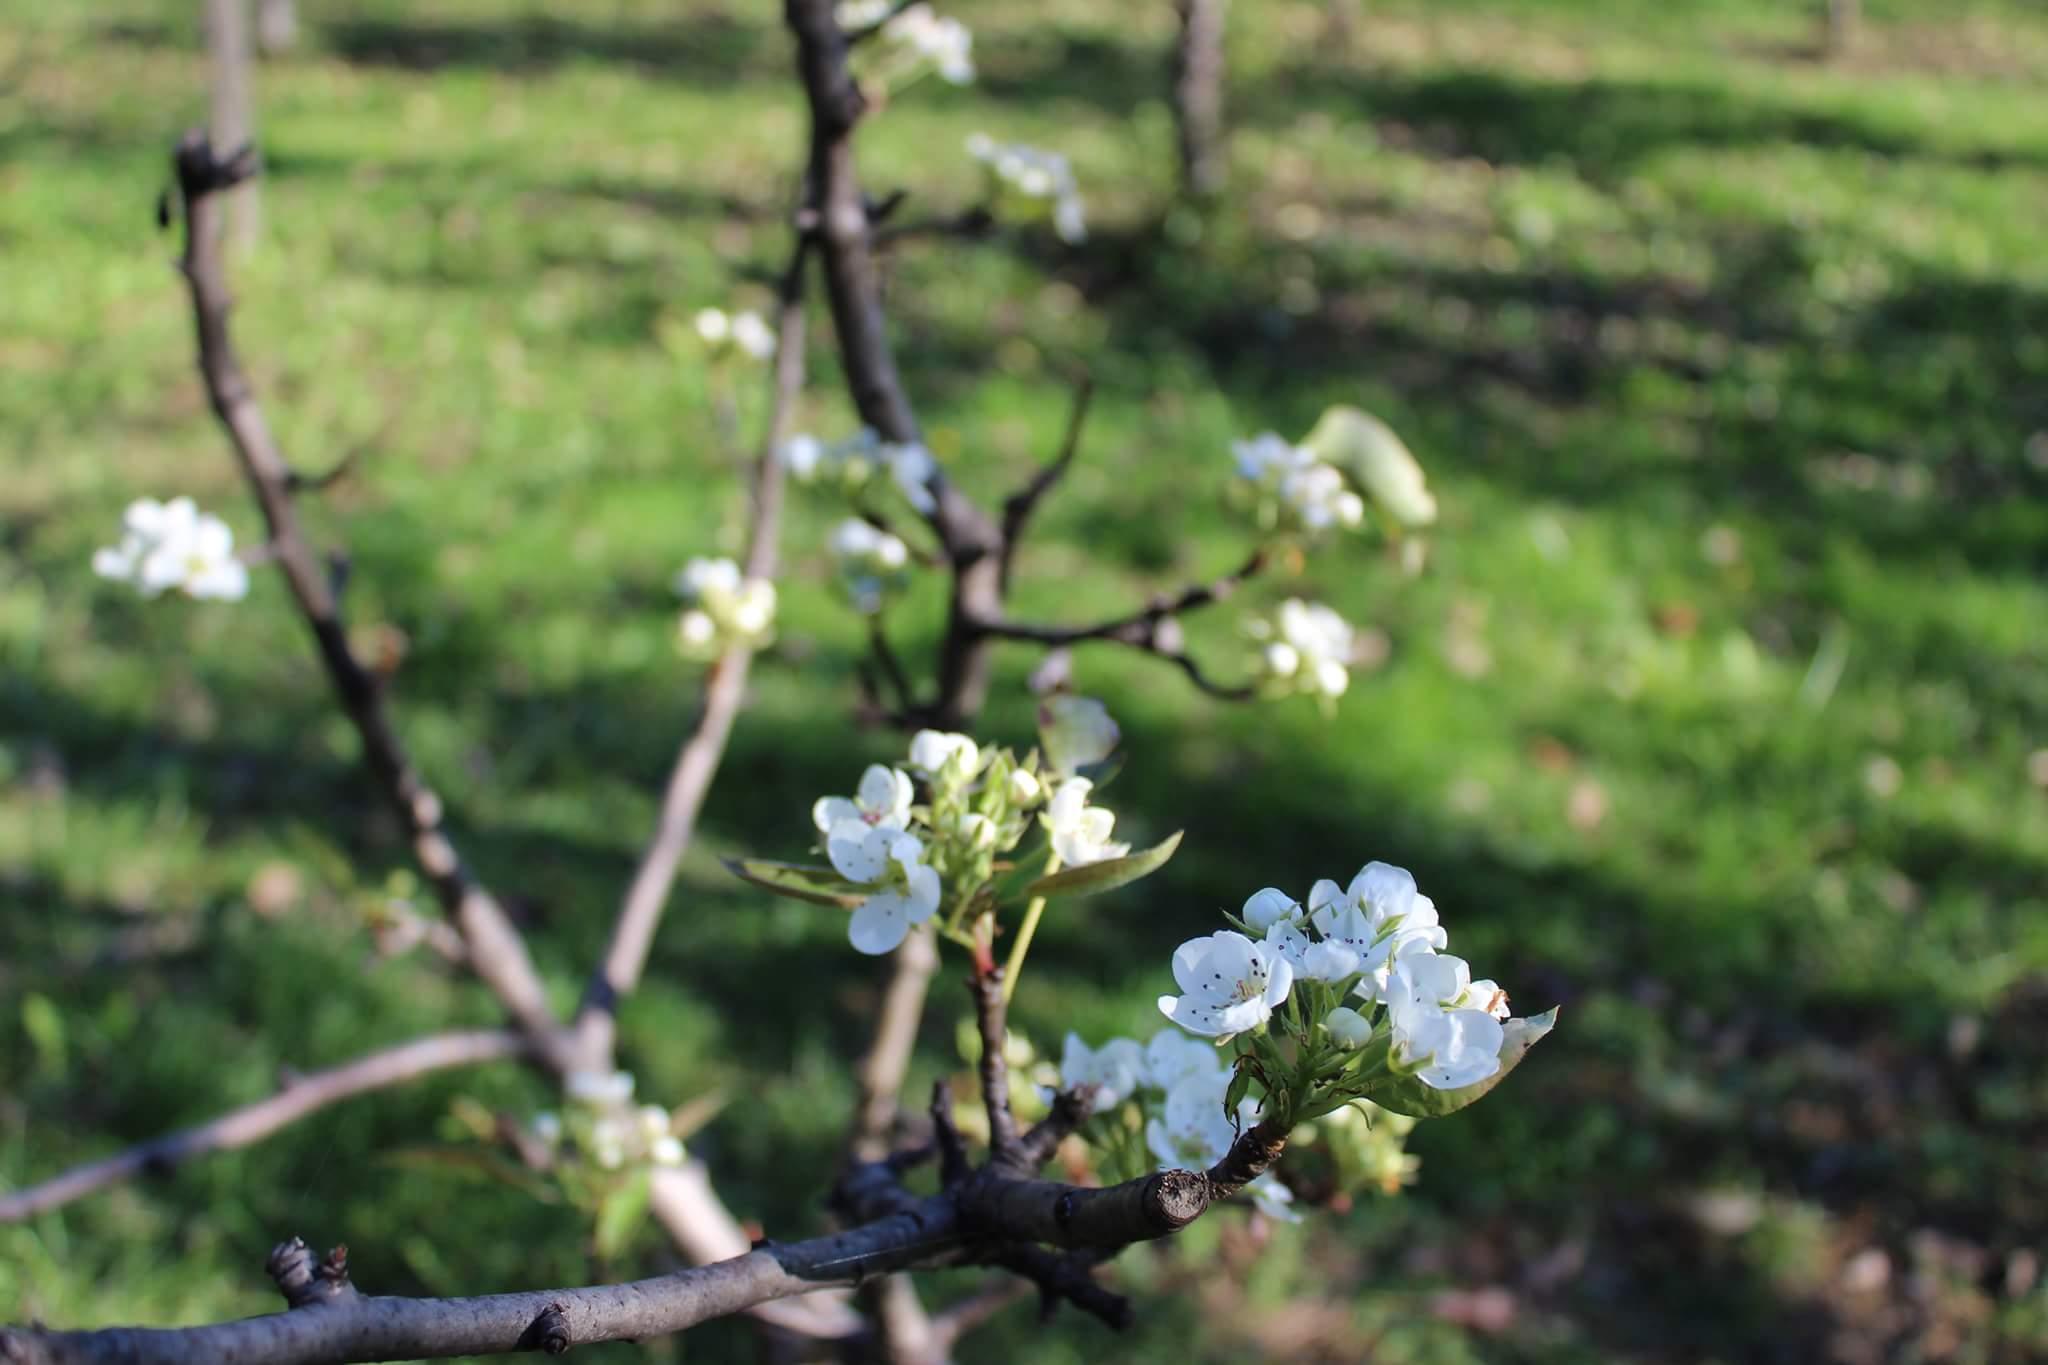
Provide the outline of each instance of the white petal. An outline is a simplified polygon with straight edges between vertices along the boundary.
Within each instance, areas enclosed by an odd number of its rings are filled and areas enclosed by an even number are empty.
[[[903,898],[892,892],[883,892],[870,897],[853,912],[849,924],[849,941],[858,951],[870,955],[884,955],[900,945],[907,934],[910,923]]]
[[[921,923],[930,918],[938,909],[942,892],[941,880],[935,869],[923,864],[918,864],[907,871],[909,915],[911,923]]]
[[[812,808],[813,822],[820,833],[828,834],[844,820],[865,823],[860,808],[853,802],[840,796],[828,796],[819,799]]]
[[[830,831],[827,842],[828,857],[835,869],[850,880],[859,883],[871,883],[881,880],[888,870],[892,831],[886,831],[867,826],[864,821],[843,821]]]
[[[1295,917],[1301,908],[1292,898],[1276,888],[1267,887],[1256,892],[1243,904],[1241,917],[1252,929],[1264,931],[1278,921]]]
[[[1173,953],[1172,966],[1175,980],[1184,992],[1193,992],[1205,974],[1205,965],[1211,946],[1211,941],[1207,936],[1186,941]]]

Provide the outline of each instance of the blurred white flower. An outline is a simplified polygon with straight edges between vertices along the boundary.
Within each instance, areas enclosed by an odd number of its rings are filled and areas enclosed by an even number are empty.
[[[531,1121],[530,1130],[535,1138],[550,1148],[558,1146],[562,1140],[564,1131],[560,1116],[552,1111],[543,1111],[535,1115]]]
[[[1159,997],[1160,1011],[1191,1033],[1206,1036],[1229,1036],[1265,1025],[1275,1007],[1287,999],[1293,980],[1293,966],[1273,948],[1228,930],[1185,942],[1173,955],[1173,972],[1183,995]]]
[[[235,557],[232,532],[220,519],[199,511],[191,499],[182,497],[163,504],[151,498],[135,500],[124,512],[122,537],[118,545],[97,550],[92,559],[92,570],[100,577],[132,584],[150,599],[175,588],[196,599],[241,600],[248,590],[248,569]]]
[[[757,312],[743,311],[733,317],[731,327],[732,339],[737,348],[756,360],[765,360],[774,357],[777,345],[775,332]]]
[[[1048,831],[1054,852],[1066,866],[1077,866],[1123,857],[1130,852],[1130,844],[1110,841],[1115,816],[1105,808],[1086,804],[1093,785],[1087,778],[1067,778],[1055,788],[1042,818]]]
[[[835,527],[828,542],[840,582],[856,610],[869,616],[881,610],[893,590],[901,586],[903,574],[909,562],[909,549],[900,538],[859,518],[847,518]]]
[[[652,1142],[670,1132],[670,1113],[659,1105],[643,1105],[635,1112],[640,1134],[645,1141]]]
[[[939,16],[928,3],[917,3],[903,10],[888,21],[881,33],[882,39],[909,59],[929,62],[942,78],[952,84],[963,85],[973,82],[976,73],[971,58],[972,32],[958,20]]]
[[[1059,1071],[1060,1085],[1063,1090],[1089,1084],[1096,1087],[1092,1102],[1092,1111],[1099,1113],[1115,1107],[1138,1087],[1144,1063],[1144,1054],[1134,1039],[1114,1038],[1095,1050],[1090,1048],[1073,1032],[1066,1035]]]
[[[1182,1081],[1198,1077],[1212,1077],[1224,1068],[1216,1046],[1190,1037],[1176,1028],[1160,1029],[1145,1046],[1140,1075],[1141,1085],[1169,1092]]]
[[[1351,406],[1337,406],[1327,409],[1302,443],[1317,458],[1344,470],[1386,514],[1398,526],[1414,530],[1436,521],[1437,506],[1420,465],[1395,432],[1379,419]]]
[[[1050,769],[1057,774],[1070,777],[1082,769],[1105,761],[1120,740],[1120,729],[1101,701],[1059,691],[1043,698],[1036,709],[1041,750]]]
[[[937,464],[927,448],[921,443],[882,443],[879,448],[879,455],[907,503],[921,515],[930,515],[936,508],[936,500],[929,486],[930,481],[937,471]]]
[[[1249,1198],[1260,1212],[1266,1216],[1283,1222],[1298,1223],[1302,1222],[1302,1214],[1292,1208],[1294,1193],[1269,1170],[1246,1184],[1241,1192]]]
[[[1036,208],[1047,210],[1058,237],[1073,245],[1086,239],[1085,207],[1068,159],[1063,155],[1024,144],[1002,144],[978,132],[967,139],[967,151],[987,169],[992,190],[999,197],[1007,194]]]
[[[677,1138],[671,1135],[663,1135],[654,1139],[649,1147],[649,1155],[656,1164],[668,1166],[678,1166],[684,1163],[686,1155],[683,1143]]]
[[[1162,1113],[1150,1119],[1146,1126],[1147,1146],[1163,1167],[1203,1171],[1226,1155],[1235,1139],[1235,1130],[1223,1106],[1230,1073],[1220,1068],[1212,1074],[1186,1077],[1167,1091]]]
[[[789,475],[800,483],[810,484],[821,471],[826,458],[825,447],[816,437],[806,434],[796,434],[787,439],[778,450],[778,458]]]
[[[1257,662],[1268,691],[1278,695],[1298,691],[1334,700],[1348,688],[1348,664],[1356,647],[1354,629],[1328,606],[1292,598],[1283,601],[1273,619],[1253,619],[1245,628],[1255,640],[1265,641]]]
[[[574,1102],[595,1107],[606,1107],[622,1105],[630,1101],[635,1087],[635,1079],[632,1073],[623,1071],[605,1072],[573,1071],[565,1079],[565,1095]]]
[[[773,583],[763,578],[744,578],[738,565],[731,559],[693,557],[675,579],[675,590],[693,606],[679,620],[679,639],[687,651],[696,654],[708,654],[731,643],[757,649],[768,641],[776,614],[777,596]]]
[[[1292,444],[1270,430],[1249,440],[1233,442],[1232,453],[1240,477],[1277,502],[1280,512],[1294,525],[1313,532],[1335,526],[1354,527],[1363,523],[1364,500],[1351,489],[1340,470],[1320,459],[1309,447]]]
[[[723,310],[708,307],[699,310],[694,316],[694,326],[700,338],[709,346],[721,347],[731,339],[731,320]]]

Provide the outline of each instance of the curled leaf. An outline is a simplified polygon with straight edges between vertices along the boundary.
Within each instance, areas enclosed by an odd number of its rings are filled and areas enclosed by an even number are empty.
[[[720,860],[727,869],[742,880],[778,895],[793,899],[850,909],[859,906],[869,893],[831,868],[758,859],[729,859]]]

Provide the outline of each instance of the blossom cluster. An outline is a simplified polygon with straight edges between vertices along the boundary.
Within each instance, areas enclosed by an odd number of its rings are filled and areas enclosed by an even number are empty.
[[[134,501],[125,510],[119,544],[95,551],[91,569],[100,577],[134,585],[144,597],[153,598],[174,588],[195,599],[239,600],[246,595],[249,579],[246,566],[235,556],[232,531],[219,518],[199,511],[191,498],[179,497],[167,503],[145,498]]]
[[[771,640],[778,597],[773,583],[767,579],[746,577],[732,559],[693,557],[676,578],[674,588],[689,605],[678,621],[679,644],[692,657],[710,658],[733,645],[757,648]]]
[[[1046,750],[1071,766],[1002,748],[985,748],[968,735],[930,730],[916,732],[903,761],[871,764],[862,772],[852,796],[821,796],[810,813],[833,873],[850,891],[849,941],[860,952],[880,955],[896,948],[912,928],[932,920],[950,900],[957,914],[994,875],[999,858],[1015,849],[1035,826],[1043,831],[1049,852],[1061,864],[1073,868],[1125,857],[1130,845],[1112,840],[1115,814],[1091,801],[1095,785],[1076,768],[1100,760],[1115,742],[1115,725],[1096,701],[1074,698],[1054,710],[1045,729]]]
[[[1335,526],[1357,527],[1364,521],[1365,500],[1348,486],[1342,472],[1306,446],[1292,444],[1270,430],[1249,440],[1232,443],[1237,473],[1262,499],[1261,511],[1284,529],[1318,532]]]
[[[952,85],[972,84],[976,74],[971,55],[973,33],[960,21],[938,15],[929,3],[916,3],[897,11],[891,0],[844,0],[835,8],[835,18],[842,29],[854,33],[882,23],[879,38],[885,50],[884,66],[876,78],[884,85],[907,84],[930,69]]]
[[[1360,1054],[1313,1094],[1288,1094],[1289,1114],[1309,1118],[1365,1093],[1383,1076],[1412,1077],[1434,1090],[1458,1090],[1488,1079],[1500,1070],[1507,996],[1492,980],[1473,980],[1466,962],[1443,951],[1448,941],[1432,900],[1418,892],[1412,874],[1374,861],[1342,888],[1329,879],[1316,881],[1305,905],[1275,888],[1262,889],[1245,902],[1238,927],[1184,943],[1173,956],[1173,972],[1182,994],[1160,997],[1160,1009],[1188,1032],[1225,1039],[1264,1031],[1280,1006],[1294,997],[1282,1030],[1308,1049]]]
[[[889,597],[903,587],[910,556],[905,542],[892,533],[856,516],[839,522],[829,537],[828,546],[834,562],[837,581],[850,603],[863,615],[875,615],[883,609]]]
[[[681,1165],[687,1153],[675,1133],[671,1113],[658,1105],[632,1105],[635,1079],[631,1072],[612,1072],[572,1072],[565,1080],[566,1113],[547,1111],[534,1115],[528,1130],[558,1162],[583,1161],[603,1171],[616,1171],[635,1164]]]
[[[1257,1123],[1262,1116],[1258,1103],[1246,1098],[1232,1111],[1224,1104],[1232,1075],[1216,1048],[1169,1028],[1159,1031],[1145,1044],[1120,1036],[1091,1049],[1077,1034],[1067,1034],[1058,1073],[1061,1089],[1093,1086],[1092,1113],[1102,1115],[1134,1101],[1144,1115],[1143,1139],[1149,1155],[1162,1168],[1208,1169],[1228,1152],[1240,1128]],[[1245,1187],[1245,1194],[1266,1214],[1291,1221],[1299,1218],[1289,1207],[1293,1194],[1268,1171]]]
[[[773,357],[777,346],[775,333],[761,315],[752,311],[739,311],[729,314],[720,309],[707,307],[698,311],[693,320],[696,332],[715,357],[737,352],[753,359],[765,361]]]
[[[1048,206],[1055,233],[1064,241],[1075,245],[1086,239],[1085,208],[1070,163],[1064,155],[1024,144],[1000,143],[980,132],[967,138],[966,149],[988,172],[992,197],[1009,197],[1031,207]]]
[[[928,483],[937,471],[936,461],[924,444],[886,442],[873,429],[864,427],[848,438],[828,444],[809,434],[794,435],[782,444],[777,455],[789,475],[801,484],[838,483],[849,496],[858,496],[878,471],[886,471],[909,506],[922,515],[929,515],[937,505]]]
[[[1356,651],[1356,638],[1352,626],[1327,605],[1291,598],[1283,601],[1273,616],[1250,618],[1244,625],[1245,633],[1260,646],[1253,663],[1263,692],[1270,697],[1302,693],[1332,702],[1348,689],[1350,663]]]

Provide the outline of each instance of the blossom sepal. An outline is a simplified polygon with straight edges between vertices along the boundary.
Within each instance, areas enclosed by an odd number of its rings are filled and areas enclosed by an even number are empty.
[[[1064,868],[1031,882],[1019,894],[1025,898],[1091,895],[1119,887],[1149,875],[1165,865],[1178,849],[1184,832],[1178,831],[1150,848],[1118,857]]]
[[[729,858],[721,860],[728,871],[744,881],[783,897],[846,909],[857,907],[867,898],[868,892],[861,884],[850,881],[833,868],[753,858]]]
[[[1397,1066],[1383,1083],[1371,1087],[1367,1094],[1373,1102],[1393,1112],[1415,1118],[1442,1117],[1462,1109],[1486,1096],[1556,1024],[1558,1011],[1555,1007],[1540,1015],[1505,1021],[1498,1069],[1485,1079],[1461,1088],[1447,1090],[1430,1087],[1414,1074],[1403,1074]]]

